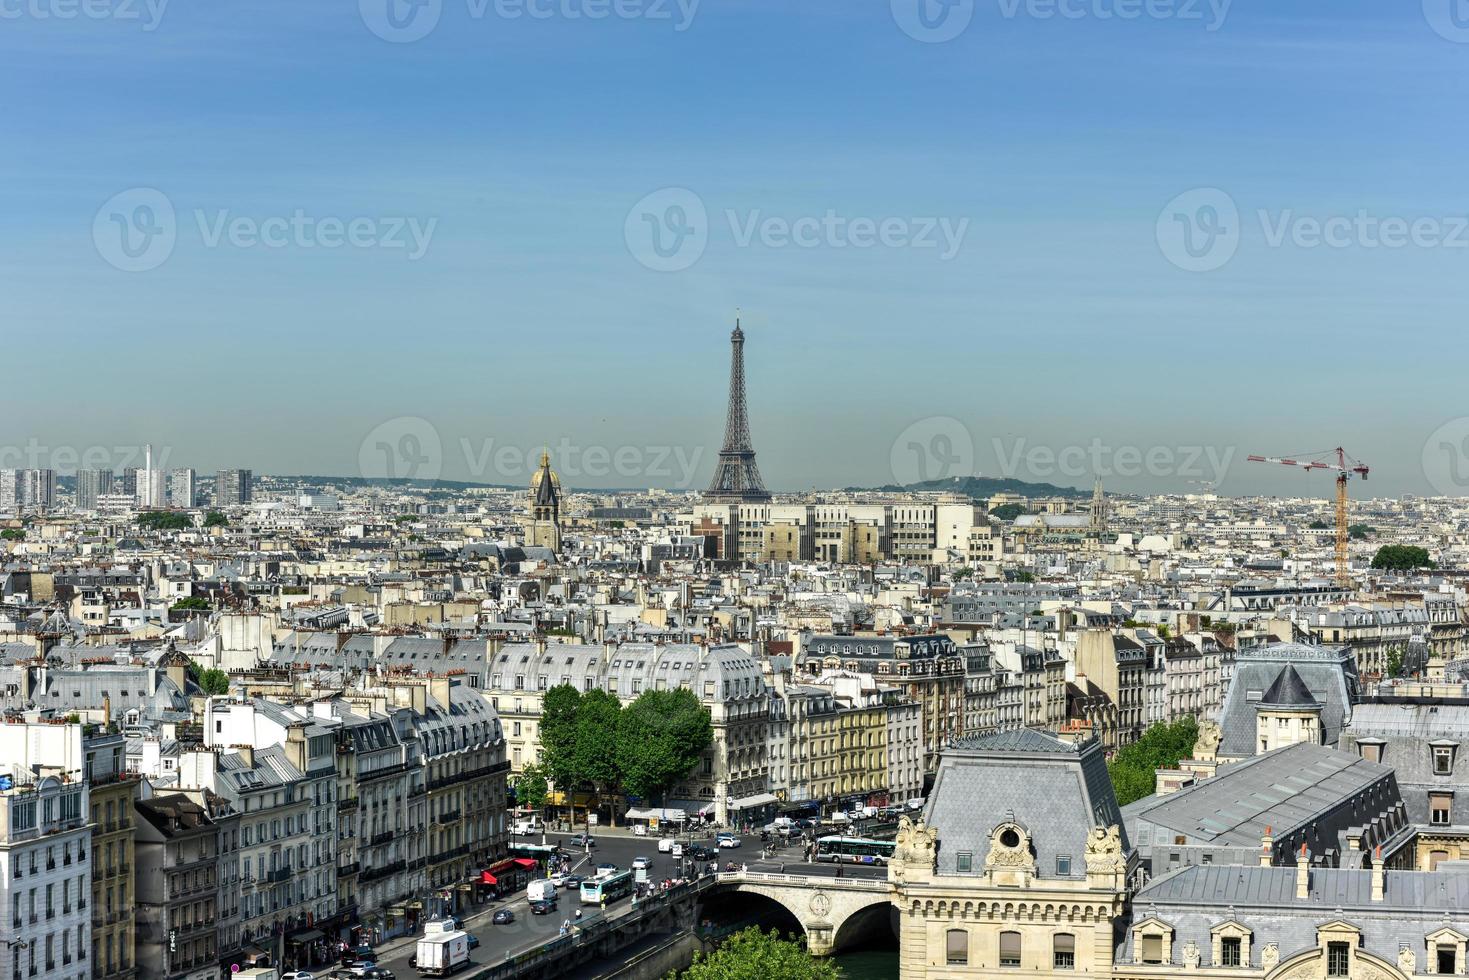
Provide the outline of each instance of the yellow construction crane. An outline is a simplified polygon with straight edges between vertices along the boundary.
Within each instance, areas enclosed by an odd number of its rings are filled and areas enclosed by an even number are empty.
[[[1303,454],[1299,457],[1269,457],[1252,455],[1247,457],[1249,461],[1293,466],[1307,470],[1330,470],[1336,472],[1336,532],[1335,553],[1337,581],[1342,586],[1351,586],[1348,552],[1349,532],[1347,504],[1348,499],[1347,482],[1353,476],[1359,476],[1364,480],[1368,479],[1369,467],[1349,457],[1341,447],[1318,453]]]

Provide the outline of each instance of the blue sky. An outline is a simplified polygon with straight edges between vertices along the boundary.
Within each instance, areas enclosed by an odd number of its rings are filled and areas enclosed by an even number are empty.
[[[976,0],[949,13],[968,25],[942,44],[909,36],[917,0],[634,2],[601,19],[597,0],[535,0],[536,18],[518,1],[442,0],[432,31],[407,44],[382,39],[382,0],[165,5],[156,21],[143,0],[91,0],[99,17],[63,19],[76,0],[0,0],[0,206],[0,327],[8,363],[0,449],[9,455],[156,444],[174,465],[349,474],[372,468],[373,445],[409,437],[432,474],[521,483],[524,464],[498,466],[485,448],[561,446],[575,486],[703,485],[722,434],[728,327],[738,307],[747,329],[752,427],[766,481],[778,489],[877,484],[923,473],[975,472],[1089,486],[1095,468],[1119,491],[1192,490],[1221,476],[1224,492],[1328,492],[1328,479],[1244,463],[1246,453],[1285,454],[1344,445],[1372,466],[1375,492],[1469,491],[1461,369],[1469,251],[1464,183],[1469,36],[1443,2],[1237,0],[1224,11],[1201,0],[1068,0],[1064,18],[1045,0]],[[170,246],[130,272],[115,239],[161,197],[172,211]],[[665,272],[639,236],[692,200],[700,233]],[[361,245],[332,247],[331,222],[357,223]],[[580,462],[586,448],[625,452],[620,468]],[[1384,247],[1391,221],[1417,230],[1407,243]],[[1334,223],[1335,245],[1318,242],[1312,225]]]

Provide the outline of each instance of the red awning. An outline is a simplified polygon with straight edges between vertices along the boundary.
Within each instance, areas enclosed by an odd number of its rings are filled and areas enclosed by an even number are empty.
[[[536,860],[527,858],[516,858],[514,860],[516,864],[524,868],[531,869],[537,868],[539,863]]]
[[[485,870],[481,875],[481,883],[491,885],[497,885],[498,883],[496,876]]]

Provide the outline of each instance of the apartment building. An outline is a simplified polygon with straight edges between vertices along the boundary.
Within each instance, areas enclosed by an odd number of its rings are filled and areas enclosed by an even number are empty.
[[[139,976],[152,980],[214,980],[220,975],[217,923],[220,894],[218,878],[219,829],[202,805],[183,793],[170,793],[136,801],[136,852],[139,870],[136,882],[137,912],[137,952]]]

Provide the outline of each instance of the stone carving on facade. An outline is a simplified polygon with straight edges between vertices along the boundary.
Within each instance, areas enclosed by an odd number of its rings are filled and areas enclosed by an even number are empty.
[[[1085,853],[1086,869],[1088,874],[1111,874],[1126,870],[1126,861],[1121,842],[1120,829],[1116,824],[1105,828],[1096,826],[1088,836]]]
[[[1279,947],[1277,942],[1269,942],[1263,948],[1261,956],[1262,967],[1267,971],[1276,967],[1279,962]]]
[[[1035,862],[1031,850],[1029,835],[1018,824],[1006,823],[995,828],[991,836],[990,850],[985,863],[987,869],[1015,869],[1034,870]]]
[[[921,818],[915,820],[903,815],[899,820],[895,844],[893,863],[899,870],[905,865],[912,865],[932,870],[935,864],[937,849],[937,829],[928,826]]]
[[[1195,941],[1191,940],[1185,944],[1183,951],[1183,959],[1186,966],[1191,969],[1196,969],[1200,966],[1201,956],[1199,948]]]
[[[1222,729],[1216,721],[1207,720],[1199,724],[1199,733],[1194,748],[1194,758],[1201,761],[1211,761],[1215,760],[1218,748],[1222,740]]]
[[[1417,972],[1416,965],[1416,952],[1410,947],[1404,946],[1400,948],[1398,959],[1398,966],[1401,972],[1411,976]]]

